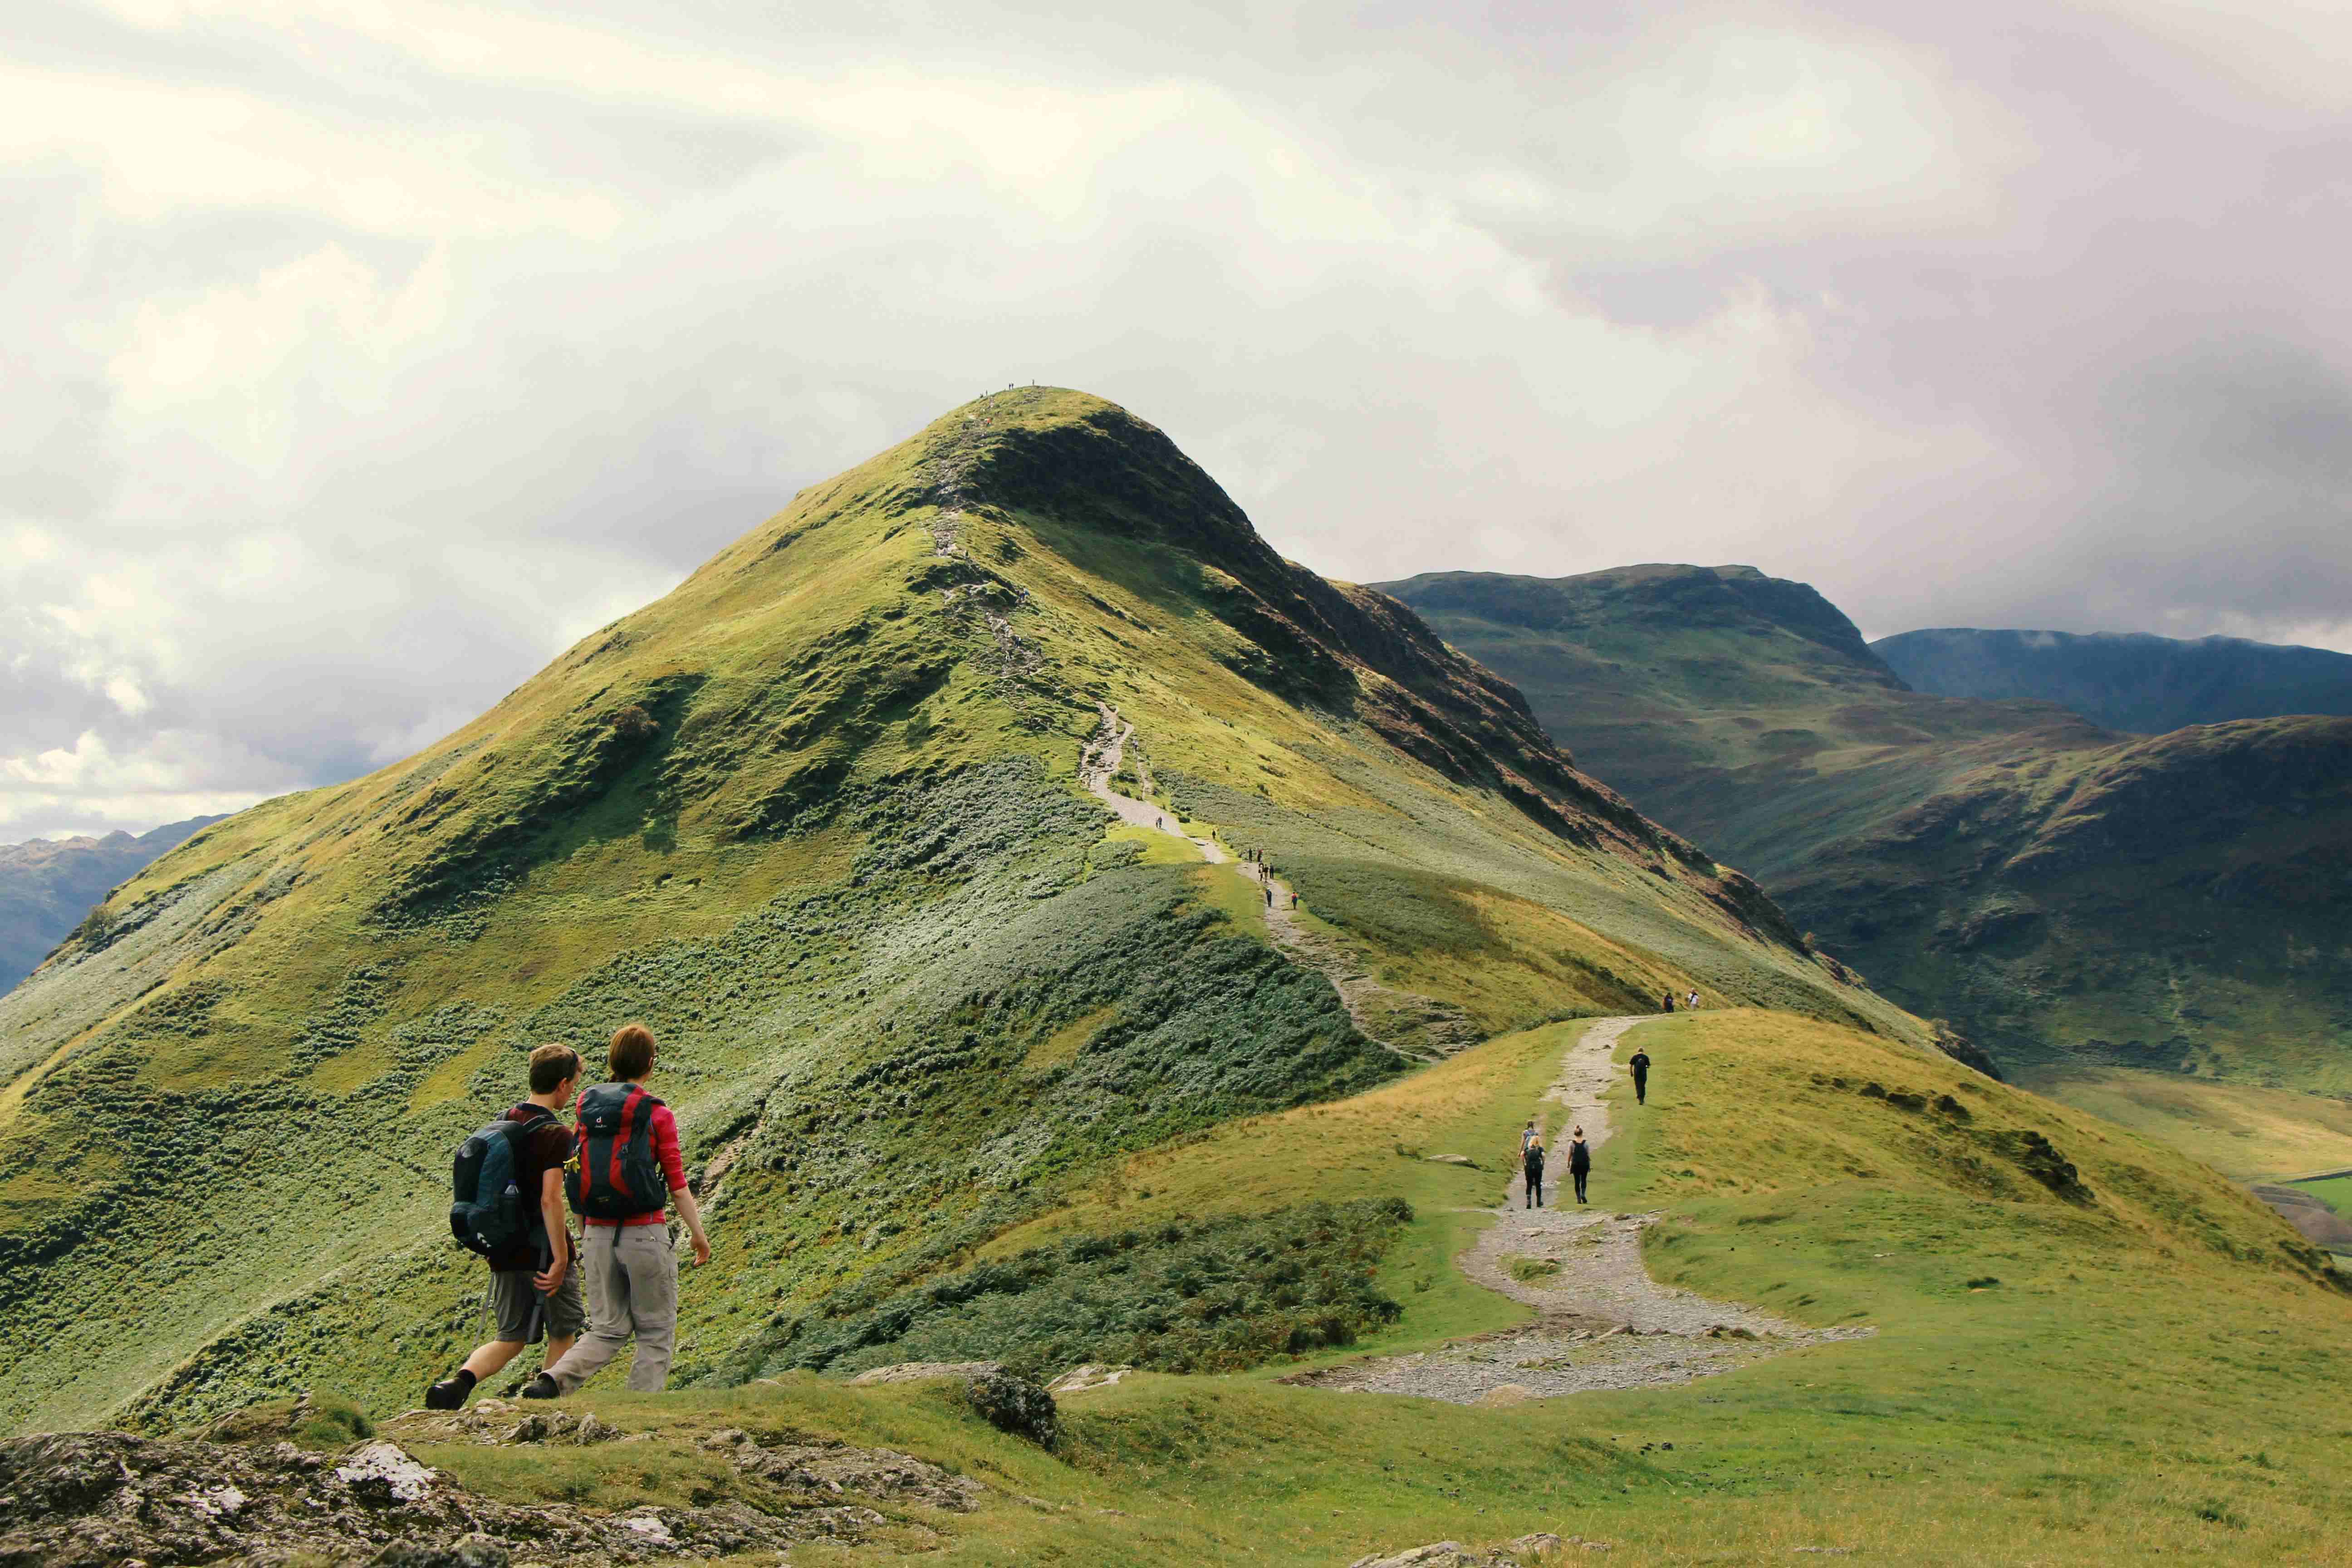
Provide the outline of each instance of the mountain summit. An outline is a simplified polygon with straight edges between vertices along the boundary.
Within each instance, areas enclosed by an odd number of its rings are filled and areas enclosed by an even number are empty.
[[[319,1381],[397,1408],[470,1337],[478,1275],[443,1235],[447,1150],[515,1097],[524,1052],[551,1039],[595,1052],[617,1022],[647,1021],[720,1254],[687,1281],[678,1380],[711,1384],[832,1356],[834,1325],[1102,1180],[1118,1156],[1235,1118],[1353,1092],[1486,1035],[1547,1017],[1650,1009],[1667,990],[1787,1009],[1916,1043],[1919,1026],[1809,949],[1753,883],[1645,819],[1549,742],[1515,689],[1442,643],[1401,604],[1281,561],[1215,484],[1150,424],[1082,393],[1033,388],[982,398],[793,500],[659,601],[589,636],[477,720],[414,758],[359,781],[272,801],[219,824],[116,892],[100,921],[0,1004],[0,1426],[117,1417],[163,1426]],[[1284,900],[1230,862],[1253,850],[1276,872]]]

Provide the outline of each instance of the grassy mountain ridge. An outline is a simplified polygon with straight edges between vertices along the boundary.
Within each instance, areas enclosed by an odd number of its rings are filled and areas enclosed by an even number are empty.
[[[1949,1019],[2012,1066],[2183,1070],[2252,1085],[2342,1093],[2352,1084],[2352,720],[2259,719],[2135,739],[2045,704],[1955,700],[1910,690],[1815,594],[1744,568],[1645,567],[1541,583],[1451,574],[1388,585],[1457,646],[1521,684],[1539,718],[1643,808],[1755,872],[1797,919],[1909,1007]]]
[[[160,826],[137,836],[117,830],[100,839],[83,836],[58,840],[40,839],[0,847],[0,993],[15,985],[63,942],[111,889],[157,858],[220,817],[200,816]]]
[[[321,1380],[395,1405],[472,1338],[479,1273],[438,1236],[447,1148],[512,1099],[521,1052],[547,1038],[593,1047],[620,1018],[645,1016],[665,1043],[658,1086],[679,1110],[722,1255],[688,1280],[681,1380],[724,1378],[747,1346],[940,1269],[1135,1149],[1391,1078],[1403,1060],[1359,1029],[1324,973],[1280,952],[1234,869],[1170,862],[1074,785],[1078,755],[1109,703],[1135,725],[1170,807],[1295,871],[1318,930],[1345,961],[1499,1029],[1689,986],[1918,1041],[1917,1023],[1802,950],[1761,892],[1574,770],[1509,689],[1389,601],[1282,563],[1213,483],[1150,426],[1084,394],[1036,388],[984,398],[798,498],[656,603],[584,638],[486,713],[413,759],[352,784],[277,799],[219,824],[116,892],[104,934],[72,942],[0,1005],[0,1344],[17,1374],[0,1394],[0,1426],[19,1428],[124,1413],[166,1424]]]
[[[2352,715],[2352,655],[2219,637],[2185,640],[2139,634],[2079,634],[1937,627],[1908,632],[1872,643],[1871,648],[1916,690],[1951,697],[2050,701],[2119,731],[2155,735],[2194,725],[2291,715]]]
[[[1784,1562],[1802,1548],[1908,1563],[2168,1557],[2245,1564],[2297,1560],[2340,1526],[2345,1468],[2329,1372],[2347,1321],[2347,1301],[2285,1225],[2210,1172],[2110,1125],[1878,1037],[1783,1015],[1724,1009],[1641,1024],[1622,1045],[1661,1064],[1639,1117],[1621,1085],[1593,1180],[1596,1203],[1663,1213],[1643,1246],[1654,1276],[1719,1300],[1761,1300],[1804,1324],[1868,1323],[1872,1336],[1788,1352],[1705,1381],[1480,1407],[1284,1384],[1277,1368],[1219,1377],[1143,1374],[1061,1401],[1062,1443],[1052,1456],[993,1433],[952,1403],[782,1372],[776,1382],[727,1392],[591,1395],[602,1415],[646,1436],[624,1464],[594,1450],[440,1447],[428,1458],[498,1497],[619,1507],[723,1486],[696,1439],[718,1426],[772,1426],[919,1453],[1013,1493],[899,1542],[793,1549],[817,1563],[937,1561],[1330,1563],[1443,1539],[1486,1546],[1538,1529],[1609,1543],[1611,1563]],[[1450,1263],[1503,1174],[1399,1157],[1398,1145],[1507,1153],[1580,1026],[1570,1023],[1496,1038],[1432,1068],[1341,1100],[1221,1124],[1199,1139],[1131,1154],[1112,1181],[1004,1236],[982,1258],[1016,1272],[1107,1233],[1190,1237],[1313,1187],[1339,1207],[1409,1192],[1412,1237],[1381,1262],[1380,1286],[1414,1318],[1457,1333],[1513,1324],[1524,1311],[1484,1291],[1472,1302]],[[1429,1342],[1406,1329],[1379,1348],[1405,1354]],[[2075,1173],[2053,1187],[2053,1156]]]

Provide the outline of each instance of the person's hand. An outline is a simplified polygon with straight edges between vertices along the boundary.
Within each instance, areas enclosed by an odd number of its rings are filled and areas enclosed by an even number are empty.
[[[568,1268],[568,1258],[556,1260],[548,1269],[534,1276],[534,1286],[542,1295],[551,1295],[561,1287]]]
[[[710,1247],[706,1236],[698,1231],[691,1235],[690,1242],[693,1258],[697,1266],[707,1264],[710,1257]]]

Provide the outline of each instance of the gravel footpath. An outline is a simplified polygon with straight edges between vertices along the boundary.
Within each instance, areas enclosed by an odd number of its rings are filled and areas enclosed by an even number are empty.
[[[1876,1331],[1866,1326],[1810,1331],[1753,1309],[1660,1286],[1648,1277],[1641,1258],[1640,1234],[1659,1214],[1629,1215],[1574,1204],[1566,1167],[1569,1130],[1581,1124],[1595,1160],[1587,1191],[1605,1190],[1601,1151],[1610,1133],[1610,1110],[1601,1098],[1614,1078],[1613,1051],[1623,1034],[1645,1016],[1596,1020],[1570,1048],[1544,1100],[1547,1152],[1557,1169],[1547,1169],[1545,1201],[1553,1205],[1555,1179],[1566,1205],[1527,1209],[1524,1179],[1514,1173],[1504,1207],[1457,1264],[1473,1281],[1538,1310],[1535,1324],[1462,1341],[1414,1356],[1368,1358],[1285,1381],[1341,1390],[1409,1394],[1465,1404],[1498,1404],[1593,1390],[1674,1384],[1721,1372],[1801,1345],[1865,1337]],[[1522,1281],[1508,1272],[1511,1258],[1557,1265],[1556,1271]]]
[[[1298,921],[1292,886],[1258,863],[1235,863],[1236,871],[1249,880],[1263,900],[1270,936],[1291,960],[1323,973],[1335,988],[1356,1026],[1370,1039],[1412,1062],[1434,1061],[1480,1041],[1482,1033],[1461,1009],[1417,994],[1400,992],[1381,984],[1339,947]],[[1231,857],[1213,838],[1190,836],[1169,823],[1164,808],[1116,791],[1112,784],[1136,730],[1111,704],[1097,703],[1100,723],[1083,752],[1077,774],[1083,785],[1129,824],[1150,828],[1187,842],[1211,864],[1227,863]],[[1390,1037],[1401,1025],[1415,1026],[1425,1047],[1408,1050]]]

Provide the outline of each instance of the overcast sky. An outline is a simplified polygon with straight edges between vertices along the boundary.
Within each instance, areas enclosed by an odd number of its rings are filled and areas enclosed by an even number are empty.
[[[985,389],[1034,380],[1097,391],[1160,425],[1219,479],[1286,554],[1359,581],[1455,567],[1560,574],[1645,560],[1746,563],[1817,584],[1874,636],[1937,624],[2231,634],[2352,649],[2352,12],[2308,1],[1816,5],[1157,5],[1001,9],[981,1],[753,7],[714,0],[507,6],[409,0],[10,0],[0,24],[0,838],[152,825],[393,762],[470,717],[584,632],[657,595],[790,497]]]

